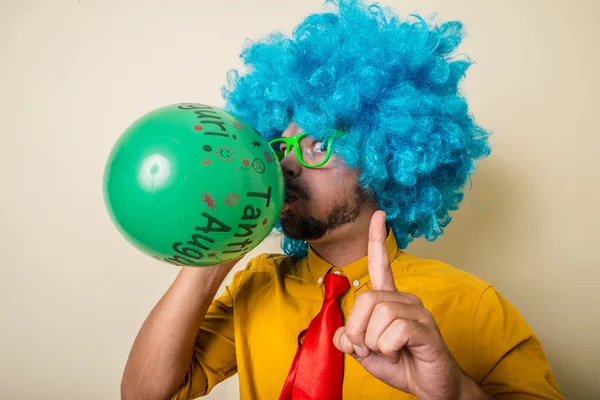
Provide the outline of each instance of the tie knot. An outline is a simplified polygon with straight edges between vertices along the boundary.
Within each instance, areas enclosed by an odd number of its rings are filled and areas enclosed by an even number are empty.
[[[327,273],[324,279],[325,297],[327,299],[336,299],[340,296],[347,290],[350,285],[348,278],[344,276],[331,273]]]

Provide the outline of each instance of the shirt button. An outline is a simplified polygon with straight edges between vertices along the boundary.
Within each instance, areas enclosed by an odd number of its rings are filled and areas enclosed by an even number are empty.
[[[323,278],[321,277],[318,278],[318,282],[320,285],[323,281]]]
[[[334,274],[339,275],[337,276],[341,275],[341,272],[340,271],[335,271]]]
[[[354,286],[357,287],[361,284],[360,283],[359,280],[354,280],[353,283]]]

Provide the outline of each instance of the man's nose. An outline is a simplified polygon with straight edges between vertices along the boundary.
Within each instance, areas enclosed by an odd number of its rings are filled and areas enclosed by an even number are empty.
[[[291,150],[280,162],[281,167],[284,175],[284,180],[291,180],[297,177],[302,171],[302,167],[298,161],[294,152],[295,149],[291,149]]]

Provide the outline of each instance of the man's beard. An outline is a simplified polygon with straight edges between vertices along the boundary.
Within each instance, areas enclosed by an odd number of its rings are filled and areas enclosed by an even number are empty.
[[[365,189],[358,187],[351,198],[344,198],[336,202],[331,210],[325,219],[320,219],[313,216],[299,215],[288,212],[285,216],[281,218],[282,230],[285,236],[291,239],[306,241],[312,241],[320,239],[327,233],[339,227],[355,221],[359,217],[362,206],[369,200],[369,196]],[[311,196],[305,193],[305,198],[308,200]]]

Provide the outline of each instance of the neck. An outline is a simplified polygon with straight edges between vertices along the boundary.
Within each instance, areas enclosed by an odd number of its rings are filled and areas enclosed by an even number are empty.
[[[366,210],[359,215],[356,221],[352,222],[330,232],[322,238],[318,240],[309,242],[309,244],[316,253],[326,261],[336,267],[342,267],[362,258],[367,256],[368,251],[369,229],[371,217],[376,210]]]

